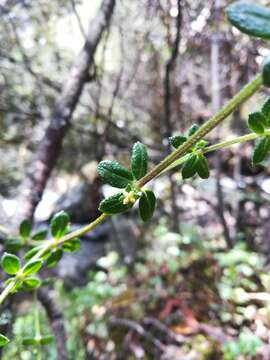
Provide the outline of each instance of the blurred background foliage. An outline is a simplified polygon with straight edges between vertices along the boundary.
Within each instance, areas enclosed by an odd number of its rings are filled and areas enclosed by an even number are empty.
[[[54,271],[45,272],[42,276],[50,278],[48,291],[53,292],[63,314],[69,359],[197,359],[270,359],[270,293],[269,250],[270,245],[269,208],[270,195],[269,164],[251,168],[251,144],[244,144],[208,156],[212,174],[208,180],[194,179],[183,182],[178,170],[159,178],[151,184],[158,198],[157,210],[151,223],[141,224],[135,211],[110,219],[96,231],[82,239],[82,248],[78,253],[65,256]],[[88,80],[72,118],[72,125],[65,138],[61,153],[35,214],[36,227],[44,227],[53,213],[61,209],[68,211],[75,228],[81,226],[97,213],[98,204],[102,196],[111,194],[111,188],[102,185],[96,176],[96,163],[104,158],[115,159],[126,165],[132,144],[138,139],[148,146],[151,166],[163,158],[167,150],[166,136],[186,131],[193,123],[202,124],[213,112],[213,66],[213,46],[218,43],[218,79],[220,100],[223,104],[255,75],[270,45],[242,34],[230,26],[223,11],[230,1],[170,0],[144,0],[130,1],[118,0],[111,20],[98,46]],[[88,25],[95,17],[101,0],[70,0],[5,0],[0,6],[0,210],[0,224],[7,227],[17,210],[18,190],[49,122],[52,109],[75,56],[83,45]],[[9,331],[15,339],[3,350],[2,359],[36,359],[35,349],[22,345],[22,338],[32,335],[34,320],[30,295],[22,295],[17,302],[1,311],[0,326],[13,323]],[[265,89],[245,104],[223,125],[207,139],[211,143],[248,132],[245,121],[249,112],[258,110],[268,93]],[[166,77],[178,30],[180,35],[175,64],[170,70],[169,122],[166,110],[168,103]],[[43,359],[57,359],[57,351],[55,344],[44,347]],[[41,306],[43,332],[49,333],[51,324]],[[175,27],[180,11],[181,15],[180,28]]]

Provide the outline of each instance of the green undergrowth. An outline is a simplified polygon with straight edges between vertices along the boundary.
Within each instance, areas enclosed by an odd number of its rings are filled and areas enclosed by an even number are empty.
[[[68,336],[67,345],[70,358],[85,359],[87,348],[97,360],[103,353],[113,357],[121,351],[127,330],[120,327],[110,327],[110,318],[123,318],[142,324],[146,317],[157,319],[177,335],[186,336],[186,342],[176,345],[183,353],[188,354],[192,351],[198,353],[198,359],[206,359],[214,354],[224,360],[237,359],[240,355],[250,360],[264,342],[257,334],[256,319],[259,315],[266,327],[269,316],[269,309],[266,302],[256,300],[255,294],[265,293],[270,290],[270,274],[263,270],[265,262],[263,256],[248,250],[243,242],[238,243],[232,250],[226,252],[220,239],[211,239],[210,234],[201,235],[202,227],[182,224],[182,235],[169,231],[166,218],[161,218],[158,224],[149,229],[145,235],[144,247],[138,250],[137,259],[133,269],[129,268],[121,262],[116,252],[111,251],[97,263],[106,269],[107,273],[102,271],[88,273],[88,283],[84,287],[67,290],[59,279],[54,285],[65,319],[65,323]],[[15,341],[5,348],[3,360],[18,356],[22,359],[36,359],[27,348],[22,349],[20,339],[31,335],[33,318],[31,306],[26,303],[15,321],[13,332]],[[190,327],[181,316],[182,308],[177,305],[168,310],[170,301],[181,301],[190,313],[191,318],[201,324],[207,324],[221,329],[226,334],[230,335],[232,340],[221,344],[197,330]],[[150,344],[135,334],[133,335],[145,350],[145,359],[152,359],[153,354]],[[45,347],[46,359],[55,359],[54,347]],[[49,328],[42,315],[42,325],[44,333],[48,332]],[[159,334],[153,333],[161,342],[166,340]],[[162,315],[167,307],[168,312],[164,318]],[[247,337],[251,346],[245,345]]]

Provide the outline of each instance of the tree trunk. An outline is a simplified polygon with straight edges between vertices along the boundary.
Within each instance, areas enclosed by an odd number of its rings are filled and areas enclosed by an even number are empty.
[[[96,17],[91,23],[87,35],[85,43],[75,60],[67,77],[63,82],[63,87],[53,109],[51,119],[44,136],[38,147],[33,159],[29,167],[26,178],[20,188],[20,204],[17,222],[24,218],[32,219],[34,214],[35,209],[42,196],[48,180],[59,156],[64,137],[68,129],[71,125],[71,119],[85,84],[89,79],[89,69],[93,63],[95,51],[104,31],[108,26],[115,4],[115,0],[104,0]]]
[[[164,89],[164,127],[162,133],[162,137],[167,139],[172,135],[173,129],[171,118],[171,97],[172,93],[171,84],[171,76],[175,67],[176,62],[179,49],[180,40],[181,36],[182,14],[181,0],[178,0],[177,3],[178,14],[176,18],[176,35],[173,43],[170,47],[171,52],[171,56],[166,64],[165,70]],[[180,230],[179,223],[179,210],[177,204],[177,188],[171,172],[168,173],[169,178],[171,190],[171,201],[173,224],[173,230],[177,232]],[[171,151],[170,145],[167,141],[167,146],[166,151],[168,155]]]
[[[221,105],[221,100],[220,77],[219,75],[220,73],[219,67],[220,63],[219,58],[220,26],[220,19],[221,7],[220,0],[215,0],[214,9],[214,20],[215,30],[212,35],[211,48],[211,64],[212,86],[212,107],[213,113],[216,113],[219,109]],[[217,155],[215,159],[216,177],[216,183],[217,207],[218,213],[223,230],[224,237],[226,241],[228,248],[233,248],[233,242],[231,238],[230,233],[225,216],[224,211],[224,203],[222,187],[220,182],[221,172],[220,160]]]
[[[51,291],[47,288],[42,288],[38,290],[38,298],[45,310],[51,326],[54,335],[57,351],[57,360],[67,360],[68,358],[66,347],[66,340],[67,342],[66,336],[63,316],[62,312],[60,308],[52,295],[53,291]]]

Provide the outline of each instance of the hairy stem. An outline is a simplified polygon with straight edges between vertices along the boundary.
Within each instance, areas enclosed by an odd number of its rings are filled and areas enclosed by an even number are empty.
[[[259,74],[241,90],[225,105],[212,117],[192,136],[181,146],[169,155],[150,171],[141,179],[135,184],[139,187],[142,187],[154,178],[163,173],[165,169],[168,170],[170,165],[174,165],[173,167],[178,166],[174,163],[179,157],[184,155],[187,151],[227,117],[240,105],[255,93],[259,89],[262,84],[262,75]],[[45,242],[44,247],[37,252],[34,257],[31,258],[30,261],[38,259],[48,250],[52,249],[65,242],[81,236],[88,232],[89,232],[105,220],[109,215],[105,214],[101,214],[97,219],[80,229],[64,236],[58,240],[52,239]],[[0,295],[0,304],[4,302],[7,297],[11,294],[16,284],[24,279],[23,269],[27,264],[20,270],[9,284],[7,284]],[[242,140],[239,141],[240,138],[227,141],[219,144],[213,145],[205,149],[204,152],[208,152],[237,143],[254,139],[259,136],[255,134],[249,134],[242,137]],[[184,157],[178,160],[182,163]]]
[[[92,222],[82,228],[64,236],[58,242],[58,244],[61,244],[65,242],[73,239],[77,237],[79,237],[92,230],[106,219],[109,215],[103,213],[96,219]]]
[[[183,155],[194,145],[225,119],[227,117],[240,105],[253,95],[259,89],[262,84],[262,76],[263,75],[259,74],[250,82],[236,95],[226,104],[212,117],[203,125],[199,129],[194,135],[189,138],[186,142],[173,152],[169,155],[157,165],[141,179],[137,182],[138,188],[143,186],[158,175],[178,158]]]
[[[40,326],[39,311],[37,295],[36,290],[34,295],[35,309],[35,336],[38,338],[40,338],[41,334],[40,330]]]
[[[249,141],[254,140],[263,136],[269,136],[270,134],[270,130],[266,130],[263,134],[250,133],[246,135],[239,137],[234,138],[226,141],[209,146],[202,149],[199,149],[193,152],[198,154],[203,153],[203,154],[211,152],[234,145],[242,143]],[[162,174],[182,164],[188,159],[189,155],[190,154],[187,154],[173,162],[172,164],[162,171]]]
[[[1,305],[12,291],[14,287],[15,283],[15,279],[14,282],[11,282],[5,287],[0,295],[0,303]]]
[[[40,326],[39,309],[38,304],[37,293],[35,290],[34,297],[35,309],[34,309],[35,327],[35,336],[36,340],[40,341],[41,335]],[[42,356],[40,342],[37,347],[37,360],[42,360]]]
[[[97,219],[80,229],[66,235],[57,241],[54,239],[47,240],[43,248],[38,251],[30,260],[31,261],[41,258],[43,254],[52,249],[65,242],[81,236],[86,233],[90,231],[106,219],[109,216],[105,214],[101,214]],[[24,268],[28,264],[26,263],[24,267],[20,269],[21,270],[17,273],[12,282],[7,285],[0,295],[0,304],[2,304],[11,292],[18,281],[22,281],[25,277],[23,273]]]

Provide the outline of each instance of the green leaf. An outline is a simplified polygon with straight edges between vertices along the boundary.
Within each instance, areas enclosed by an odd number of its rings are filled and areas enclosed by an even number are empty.
[[[265,121],[266,121],[265,118],[261,112],[256,112],[249,114],[248,123],[248,127],[254,132],[258,134],[260,134],[264,133]]]
[[[52,335],[45,335],[47,336],[43,336],[40,340],[40,344],[42,345],[46,345],[52,343],[54,338]]]
[[[31,249],[24,255],[24,259],[27,261],[29,260],[37,254],[43,247],[42,245],[38,246],[37,246]],[[44,253],[42,253],[44,254],[40,256],[40,259],[46,259],[50,254],[51,250],[49,249]]]
[[[23,239],[27,239],[30,235],[31,231],[31,222],[28,220],[26,219],[22,221],[20,225],[19,231],[20,235]]]
[[[46,266],[49,268],[51,268],[55,266],[61,259],[63,255],[63,250],[61,249],[56,249],[56,250],[52,252],[50,256],[48,258],[46,262]]]
[[[155,209],[156,199],[156,198],[153,192],[149,190],[144,190],[146,191],[143,191],[139,201],[139,212],[141,219],[145,222],[149,220],[153,215]]]
[[[195,132],[199,129],[199,125],[198,124],[194,124],[189,128],[188,132],[188,136],[190,137],[195,134]]]
[[[185,136],[179,135],[175,135],[177,136],[173,136],[169,138],[169,142],[175,149],[179,147],[185,142],[186,142],[187,138]]]
[[[39,344],[39,341],[37,339],[28,337],[29,338],[25,338],[22,340],[22,344],[25,346],[35,346]]]
[[[5,336],[1,334],[0,335],[0,347],[2,347],[8,344],[10,340]]]
[[[41,230],[39,231],[32,236],[32,240],[37,241],[45,240],[47,236],[48,232],[47,230]]]
[[[267,127],[270,127],[270,97],[268,97],[266,101],[264,103],[262,107],[262,112],[266,119],[267,123]]]
[[[146,146],[139,142],[136,142],[133,146],[132,150],[131,161],[131,165],[132,173],[137,180],[141,178],[146,174],[148,165],[148,156]]]
[[[25,265],[23,269],[23,274],[26,276],[36,273],[41,267],[43,262],[41,259],[36,259],[38,260],[32,260]]]
[[[121,213],[131,208],[133,205],[132,203],[126,204],[123,203],[124,199],[124,194],[122,193],[118,193],[101,201],[99,208],[100,211],[106,214],[114,214]]]
[[[17,280],[15,284],[13,286],[11,292],[11,294],[16,293],[16,292],[20,287],[22,283],[22,281],[21,280]]]
[[[62,248],[64,251],[69,252],[73,252],[79,249],[80,249],[80,239],[78,238],[74,238],[73,240],[67,241],[63,243]]]
[[[29,260],[40,250],[41,250],[42,246],[37,246],[29,250],[25,253],[23,257],[24,259],[24,260],[28,261]]]
[[[242,32],[252,36],[261,38],[266,39],[270,39],[270,9],[266,7],[249,2],[241,1],[237,1],[226,8],[226,12],[228,19],[231,23],[233,25]]]
[[[43,260],[47,259],[50,255],[51,253],[51,249],[47,249],[43,254],[38,257]]]
[[[21,239],[17,238],[10,238],[5,241],[5,248],[7,251],[8,252],[15,253],[19,251],[22,246],[22,242]]]
[[[269,153],[270,149],[270,138],[267,136],[260,139],[258,140],[255,146],[252,157],[252,164],[255,165],[256,165],[262,162],[266,157]]]
[[[208,163],[204,155],[199,155],[198,158],[196,166],[197,172],[199,176],[203,179],[207,179],[208,178],[210,174],[209,175],[209,170]]]
[[[50,227],[52,235],[54,238],[59,239],[64,236],[68,229],[68,225],[70,220],[68,215],[66,212],[62,211],[61,211],[56,214],[53,217],[50,223]]]
[[[10,275],[14,275],[15,274],[19,271],[20,267],[20,261],[18,257],[12,254],[8,253],[5,252],[2,257],[1,260],[1,265],[4,272]]]
[[[262,71],[263,85],[268,86],[266,87],[270,87],[270,56],[268,56],[264,62],[263,65]]]
[[[182,178],[185,179],[192,177],[196,174],[197,170],[196,166],[197,164],[198,156],[195,154],[191,154],[188,159],[184,164],[182,168]]]
[[[119,188],[125,188],[129,183],[133,181],[133,175],[125,168],[117,162],[115,161],[104,160],[99,163],[97,167],[97,172],[104,182],[114,187]]]
[[[41,282],[38,278],[34,277],[29,277],[25,279],[22,284],[22,289],[25,291],[27,291],[35,289],[41,286]]]

